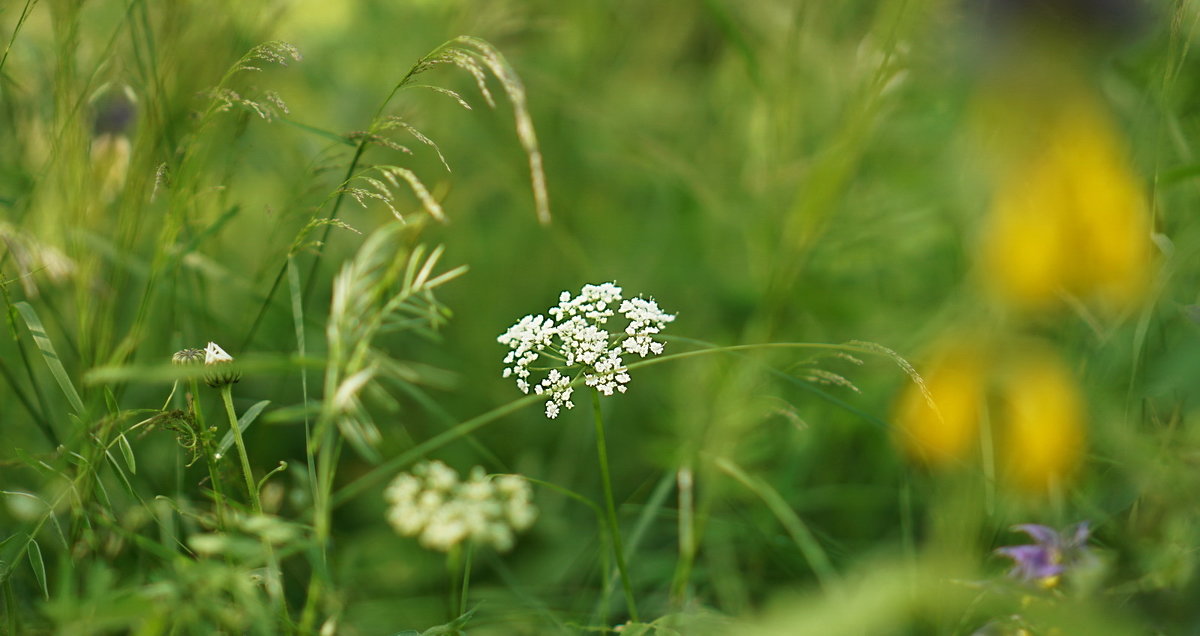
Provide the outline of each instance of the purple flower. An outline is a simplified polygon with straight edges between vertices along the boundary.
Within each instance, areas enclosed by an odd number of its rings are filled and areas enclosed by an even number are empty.
[[[1013,527],[1014,531],[1024,532],[1034,540],[1034,544],[998,548],[996,552],[1013,560],[1015,564],[1009,575],[1026,582],[1035,582],[1047,587],[1054,587],[1063,573],[1090,558],[1086,543],[1090,534],[1089,522],[1082,522],[1060,533],[1050,527],[1034,524],[1026,524]]]

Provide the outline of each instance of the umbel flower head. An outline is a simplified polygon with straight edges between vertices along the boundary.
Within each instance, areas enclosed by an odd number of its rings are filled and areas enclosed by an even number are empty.
[[[214,342],[209,342],[204,351],[205,357],[205,365],[209,370],[205,377],[206,383],[212,387],[217,388],[238,382],[241,374],[232,367],[233,358]]]
[[[1051,527],[1035,524],[1016,525],[1012,530],[1023,532],[1031,537],[1035,543],[996,549],[996,553],[1012,559],[1015,565],[1008,575],[1027,583],[1033,583],[1045,588],[1057,587],[1063,575],[1088,563],[1094,558],[1088,549],[1087,542],[1090,535],[1090,528],[1088,522],[1082,522],[1060,533]]]
[[[482,467],[476,466],[466,481],[460,481],[458,473],[440,461],[419,463],[410,473],[400,473],[383,493],[390,506],[386,518],[401,536],[415,536],[424,547],[445,552],[467,540],[503,551],[511,550],[515,532],[524,530],[531,526],[538,513],[531,502],[531,488],[526,480],[516,475],[488,476]]]
[[[622,288],[613,283],[604,283],[599,285],[585,285],[575,298],[567,291],[562,292],[559,303],[547,311],[548,315],[527,315],[498,337],[498,341],[511,349],[504,359],[503,377],[515,377],[517,386],[522,392],[548,396],[544,412],[548,418],[556,418],[563,408],[574,408],[572,381],[582,373],[585,384],[606,395],[625,391],[630,378],[623,360],[624,355],[635,354],[642,358],[663,353],[663,343],[654,339],[676,315],[663,312],[654,300],[641,297],[623,299]],[[619,314],[626,323],[621,331],[609,331],[610,320]],[[535,384],[531,383],[533,370],[549,369],[547,375]],[[544,356],[557,364],[547,367],[532,366]]]

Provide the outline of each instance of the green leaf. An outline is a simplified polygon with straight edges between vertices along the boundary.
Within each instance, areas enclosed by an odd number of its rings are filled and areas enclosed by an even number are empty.
[[[477,609],[473,608],[448,623],[432,627],[419,634],[419,636],[432,636],[455,635],[460,634],[465,632],[465,627]],[[411,633],[416,633],[409,630],[409,632],[402,632],[396,636],[402,635],[407,636]]]
[[[293,126],[316,136],[321,137],[339,144],[351,147],[355,147],[355,142],[347,137],[330,131],[299,122],[295,120],[285,117],[281,117],[277,120],[287,124]]]
[[[28,555],[33,572],[39,586],[42,589],[44,597],[49,600],[48,588],[45,567],[40,547],[36,540],[31,536],[29,540]]]
[[[84,413],[84,405],[60,360],[35,309],[28,302],[20,301],[14,304],[21,315],[30,331],[35,343],[41,352],[52,374],[76,413],[80,414]]]
[[[128,478],[111,452],[106,450],[105,456],[129,494],[137,499],[137,494]],[[103,490],[103,484],[98,481],[96,485]],[[111,508],[111,500],[107,503]],[[105,492],[105,497],[107,500],[107,493]]]
[[[124,434],[120,434],[117,439],[118,446],[129,469],[130,473],[136,474],[136,460],[132,449],[125,435]]]
[[[117,400],[110,386],[106,385],[104,388],[104,395],[107,407],[111,415],[117,416],[120,412]]]
[[[270,400],[264,400],[255,404],[248,409],[239,417],[238,422],[239,432],[244,432],[248,427],[258,416],[266,406],[270,404]],[[218,446],[217,453],[223,455],[227,452],[234,442],[233,432],[230,429],[224,436]]]

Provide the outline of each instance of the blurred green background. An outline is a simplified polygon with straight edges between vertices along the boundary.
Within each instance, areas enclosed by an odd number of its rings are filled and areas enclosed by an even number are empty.
[[[0,98],[0,274],[11,321],[0,346],[3,490],[53,495],[63,483],[38,460],[69,471],[68,452],[85,446],[105,411],[107,386],[119,410],[159,408],[171,387],[167,381],[88,382],[93,368],[162,364],[176,350],[216,341],[236,357],[294,355],[297,347],[286,283],[270,295],[296,237],[311,219],[326,216],[356,147],[330,137],[365,130],[393,87],[421,56],[457,34],[480,36],[501,51],[523,82],[544,163],[553,222],[539,225],[511,104],[491,79],[498,106],[489,109],[468,72],[441,64],[419,80],[458,91],[472,110],[433,90],[404,89],[386,105],[436,142],[452,173],[429,145],[396,136],[413,154],[370,146],[362,161],[412,169],[441,203],[449,222],[422,221],[419,202],[403,193],[395,205],[415,223],[410,241],[445,245],[444,269],[464,263],[470,271],[437,293],[453,315],[435,337],[387,336],[378,345],[393,356],[450,372],[426,392],[436,410],[397,390],[394,402],[368,401],[385,458],[520,396],[501,375],[504,329],[586,283],[613,281],[679,315],[668,335],[718,344],[873,341],[920,365],[924,350],[942,335],[971,329],[1035,340],[1056,350],[1076,375],[1086,406],[1087,450],[1076,480],[1054,498],[1006,494],[977,464],[932,472],[905,460],[886,422],[909,376],[887,356],[812,361],[804,350],[700,357],[636,370],[628,394],[604,401],[615,484],[643,616],[685,615],[681,633],[794,633],[795,624],[836,633],[971,633],[993,619],[1024,611],[1075,633],[1190,633],[1200,628],[1194,572],[1197,543],[1195,389],[1199,377],[1196,140],[1197,3],[1058,2],[1052,19],[1029,18],[1027,3],[962,3],[939,0],[816,2],[457,1],[138,2],[48,0],[0,7],[4,47]],[[997,305],[980,287],[977,254],[989,201],[988,161],[971,138],[973,104],[988,78],[1022,63],[1027,28],[1057,43],[1033,55],[1070,56],[1113,116],[1153,213],[1156,270],[1143,305],[1114,314],[1077,305],[1029,319]],[[589,509],[549,489],[538,489],[539,521],[509,555],[479,555],[471,587],[480,633],[555,633],[590,624],[602,592],[601,530]],[[7,623],[28,631],[139,629],[136,607],[161,601],[134,592],[185,575],[132,537],[167,542],[150,522],[113,534],[109,553],[73,554],[11,496],[0,516],[4,537],[38,535],[51,578],[46,601],[25,561],[4,564]],[[331,552],[342,633],[392,633],[444,623],[445,563],[387,527],[379,486],[335,511]],[[535,405],[482,428],[478,447],[458,442],[433,454],[464,471],[472,465],[525,474],[600,500],[591,424],[585,407],[549,422]],[[1104,568],[1096,588],[1021,605],[1022,593],[988,587],[1008,566],[991,549],[1023,540],[1006,529],[1024,521],[1060,525],[1091,519]],[[292,409],[303,402],[297,365],[245,377],[233,393],[239,411],[263,399],[272,404],[246,435],[256,471],[289,461],[277,513],[305,524],[304,432]],[[331,281],[371,231],[397,220],[383,205],[346,201],[337,214],[358,233],[334,227],[324,247],[299,250],[309,356],[322,357]],[[120,518],[162,494],[197,499],[203,466],[182,469],[187,454],[166,431],[132,439],[140,465],[128,495],[113,485],[103,508]],[[269,122],[239,108],[207,118],[208,92],[247,50],[270,39],[291,43],[304,59],[239,74],[227,85],[252,100],[275,90],[290,111]],[[770,486],[813,534],[846,584],[842,594],[822,592],[809,561],[763,499],[713,462],[726,457]],[[14,302],[34,306],[95,421],[74,421]],[[679,469],[695,471],[698,549],[693,569],[680,575]],[[94,122],[123,108],[130,118],[111,135],[129,146],[105,155]],[[298,556],[284,569],[293,602],[301,603],[308,566]],[[337,483],[348,484],[371,466],[347,452]],[[844,376],[855,388],[813,380],[812,367]],[[671,598],[672,580],[687,575],[685,598]],[[319,400],[320,369],[309,369],[309,390]],[[624,621],[617,591],[608,624]],[[91,502],[78,502],[74,515],[100,514]],[[697,346],[678,339],[668,353]]]

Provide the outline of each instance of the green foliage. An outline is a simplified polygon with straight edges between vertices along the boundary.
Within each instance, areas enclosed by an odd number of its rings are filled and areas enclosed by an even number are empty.
[[[1174,633],[1195,630],[1200,511],[1197,507],[1200,243],[1196,44],[1200,5],[1188,0],[1111,15],[1122,3],[1043,3],[1085,13],[1042,24],[1005,2],[713,0],[698,3],[513,1],[27,2],[0,7],[0,276],[6,327],[0,342],[0,605],[5,633],[151,634],[932,633]],[[987,106],[989,82],[1023,57],[1070,60],[1111,116],[1152,215],[1153,272],[1139,304],[1121,309],[1071,297],[1055,311],[1028,315],[989,296],[979,259],[994,182]],[[1040,346],[1062,359],[1084,403],[1086,449],[1072,478],[1034,495],[1004,486],[1002,412],[1017,402],[1009,389],[989,392],[974,454],[943,470],[910,461],[892,418],[898,394],[911,389],[932,400],[923,355],[945,336],[964,332],[1011,356]],[[496,336],[563,290],[613,280],[675,312],[664,357],[642,360],[627,393],[545,420],[541,396],[515,393]],[[431,553],[389,528],[383,490],[397,473],[426,458],[529,478],[540,517],[509,552]],[[1024,540],[1007,529],[1022,522],[1061,527],[1089,519],[1094,567],[1039,586],[1012,581],[993,549]],[[231,352],[240,381],[219,390],[204,386],[205,365],[172,364],[172,353],[211,342]],[[1040,85],[1024,101],[1054,103],[1057,94]],[[1021,387],[994,364],[995,383]],[[1141,25],[1116,38],[1112,23]]]

